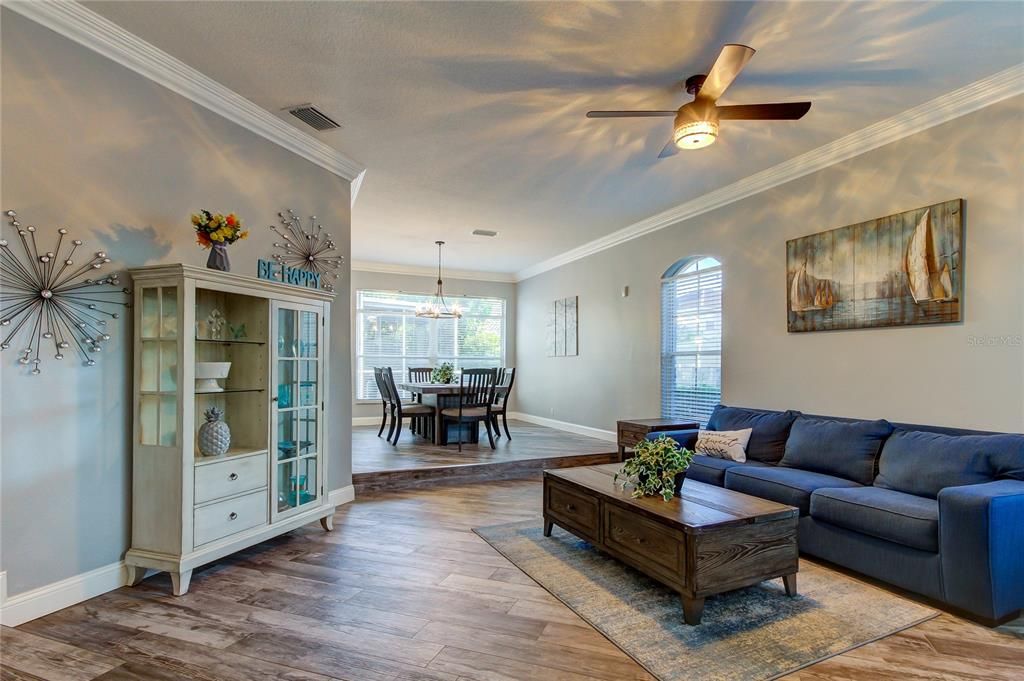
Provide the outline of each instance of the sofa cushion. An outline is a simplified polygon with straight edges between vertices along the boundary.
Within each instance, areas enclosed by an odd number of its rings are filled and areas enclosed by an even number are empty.
[[[799,417],[793,425],[780,466],[807,470],[848,479],[864,485],[870,485],[875,475],[877,458],[883,443],[893,430],[892,425],[886,420],[868,421],[839,421],[821,418]]]
[[[950,435],[921,431],[898,430],[885,442],[879,462],[879,473],[874,482],[875,486],[927,497],[936,498],[940,490],[946,487],[984,483],[1003,478],[1024,479],[1024,435]]]
[[[719,486],[724,486],[725,471],[735,467],[765,467],[771,465],[762,462],[752,461],[741,463],[735,461],[696,454],[687,472],[687,477],[702,482]]]
[[[931,552],[938,552],[938,504],[936,500],[876,487],[860,487],[856,488],[825,488],[817,490],[811,495],[810,514],[814,519],[913,548]]]
[[[748,464],[742,464],[725,471],[725,487],[730,489],[800,508],[800,515],[806,516],[809,512],[811,494],[817,489],[832,487],[861,487],[858,483],[841,478],[803,470],[770,466],[760,467],[753,467]]]
[[[776,412],[755,410],[718,404],[712,413],[707,424],[707,430],[724,431],[752,428],[752,432],[746,450],[747,459],[774,463],[779,461],[783,456],[790,429],[799,412],[794,411]]]

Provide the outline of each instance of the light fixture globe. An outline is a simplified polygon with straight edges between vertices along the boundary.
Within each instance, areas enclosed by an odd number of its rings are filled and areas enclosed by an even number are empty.
[[[677,125],[674,130],[674,142],[678,148],[686,150],[705,148],[716,141],[719,131],[719,123],[709,120],[688,121]]]

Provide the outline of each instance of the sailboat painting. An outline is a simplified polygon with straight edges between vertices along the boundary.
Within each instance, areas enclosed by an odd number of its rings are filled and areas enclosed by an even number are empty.
[[[964,203],[961,198],[787,241],[787,319],[789,332],[832,330],[959,322],[963,295],[963,269]]]

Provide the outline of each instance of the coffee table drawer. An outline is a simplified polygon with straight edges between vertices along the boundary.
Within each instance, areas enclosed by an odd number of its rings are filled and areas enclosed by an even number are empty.
[[[644,571],[673,586],[685,586],[684,567],[685,535],[681,532],[668,528],[613,504],[605,503],[604,508],[604,545]]]
[[[568,487],[554,483],[548,483],[545,487],[545,514],[569,528],[586,535],[595,542],[600,541],[598,501],[577,492]]]

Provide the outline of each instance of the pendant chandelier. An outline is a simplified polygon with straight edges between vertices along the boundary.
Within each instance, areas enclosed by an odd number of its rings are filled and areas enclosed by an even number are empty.
[[[462,312],[457,303],[454,303],[449,307],[443,295],[443,285],[441,273],[441,247],[446,243],[443,241],[436,241],[438,248],[438,270],[437,289],[431,301],[417,306],[415,316],[435,319],[444,318],[461,318]]]

